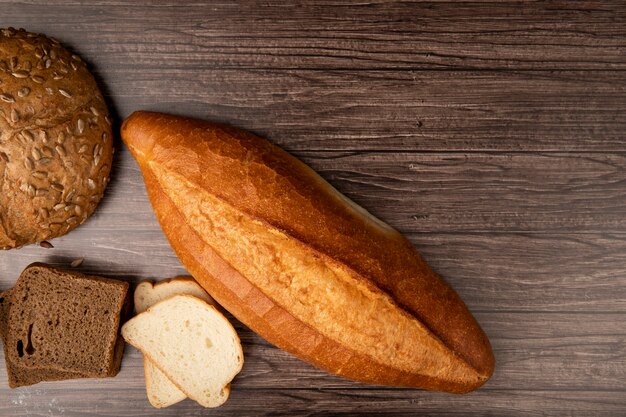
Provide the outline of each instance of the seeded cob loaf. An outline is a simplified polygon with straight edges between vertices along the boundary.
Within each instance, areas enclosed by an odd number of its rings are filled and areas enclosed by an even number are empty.
[[[91,215],[101,198],[108,180],[112,156],[111,126],[106,105],[93,77],[82,60],[61,46],[59,42],[39,34],[9,28],[0,30],[0,249],[8,249],[60,236],[81,224]]]

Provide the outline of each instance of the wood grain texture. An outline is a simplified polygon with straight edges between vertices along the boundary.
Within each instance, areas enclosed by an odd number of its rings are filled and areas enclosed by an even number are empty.
[[[67,1],[46,3],[46,15],[37,14],[38,2],[13,3],[0,0],[4,21],[56,36],[90,62],[121,117],[137,109],[165,110],[232,123],[268,137],[291,150],[307,149],[434,150],[564,150],[625,151],[623,134],[626,124],[626,77],[621,69],[626,68],[626,3],[543,2],[446,3],[384,2],[308,2],[295,6],[266,3],[219,3],[133,2],[106,1],[94,2]],[[505,67],[511,71],[493,71]]]
[[[453,151],[457,150],[524,151],[626,151],[623,131],[626,127],[626,73],[621,71],[562,71],[504,72],[482,71],[314,71],[189,69],[185,67],[165,73],[160,69],[102,62],[97,68],[112,68],[101,75],[112,99],[123,117],[137,109],[166,111],[229,123],[256,132],[291,150],[368,150]]]
[[[204,410],[188,400],[166,410],[152,410],[145,396],[141,355],[127,346],[121,373],[114,379],[66,381],[8,390],[4,367],[0,366],[0,415],[23,416],[375,415],[544,416],[618,416],[626,414],[626,49],[626,3],[622,1],[429,1],[333,1],[285,2],[64,0],[46,2],[0,0],[0,26],[21,26],[55,36],[86,59],[92,67],[118,120],[138,109],[160,110],[225,122],[259,133],[297,155],[345,194],[408,236],[429,262],[462,296],[492,340],[497,362],[495,376],[479,391],[463,396],[361,385],[326,374],[275,348],[235,321],[244,345],[245,367],[234,383],[229,403],[216,410]],[[44,261],[67,267],[76,258],[85,258],[80,270],[135,282],[146,277],[158,279],[186,273],[156,223],[136,164],[117,138],[111,185],[93,218],[68,235],[52,241],[54,249],[32,246],[0,254],[0,290],[11,287],[20,271],[31,262]]]
[[[500,153],[445,153],[407,154],[395,153],[361,153],[340,155],[328,153],[310,158],[303,154],[313,167],[323,174],[343,192],[372,211],[376,216],[390,220],[396,228],[405,233],[416,231],[570,231],[574,232],[603,231],[624,231],[625,221],[623,206],[626,196],[626,155],[573,153],[568,154]],[[352,191],[358,183],[358,195]]]
[[[110,0],[91,2],[69,0],[46,3],[44,15],[37,1],[14,2],[4,0],[2,19],[35,30],[45,30],[52,35],[75,40],[74,45],[89,56],[102,55],[112,63],[122,54],[130,58],[132,64],[172,70],[181,68],[322,68],[396,69],[415,68],[438,69],[469,68],[509,69],[626,69],[625,42],[626,9],[623,1],[525,1],[482,1],[468,2],[440,1],[420,2],[372,1],[362,2],[338,1],[282,2],[278,1],[206,2],[151,1],[129,2]]]
[[[463,396],[447,397],[441,394],[397,389],[289,390],[271,389],[242,390],[232,391],[229,401],[222,408],[210,410],[200,409],[188,400],[166,409],[156,410],[142,407],[136,399],[145,394],[143,389],[121,389],[105,380],[96,390],[83,390],[62,382],[54,390],[38,389],[25,393],[9,406],[0,409],[10,415],[83,417],[92,415],[114,417],[129,415],[142,417],[163,416],[317,416],[325,415],[340,416],[368,416],[373,415],[396,416],[486,416],[517,415],[521,416],[564,415],[612,417],[622,415],[626,402],[620,391],[521,391],[481,391]],[[88,392],[92,405],[83,402],[83,397]],[[53,402],[42,402],[42,397],[58,399]],[[30,414],[18,414],[27,408]],[[128,404],[125,408],[119,408],[120,403]],[[132,406],[132,414],[127,413]]]

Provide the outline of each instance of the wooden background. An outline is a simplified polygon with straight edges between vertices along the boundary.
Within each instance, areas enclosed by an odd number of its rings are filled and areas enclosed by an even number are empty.
[[[0,26],[22,27],[55,36],[88,61],[99,80],[118,122],[135,109],[158,110],[226,122],[256,132],[300,157],[345,194],[407,235],[465,300],[491,338],[497,360],[495,376],[479,391],[463,396],[363,385],[334,378],[278,350],[238,323],[246,355],[244,370],[235,380],[230,401],[219,410],[204,410],[188,400],[161,412],[150,408],[145,396],[140,353],[128,346],[121,371],[115,379],[66,381],[8,390],[4,368],[0,366],[0,414],[9,416],[364,415],[538,416],[543,415],[626,416],[626,3],[622,1],[462,2],[310,1],[301,3],[206,1],[0,1]],[[185,272],[163,236],[152,212],[136,164],[118,139],[113,178],[101,207],[85,225],[54,242],[54,250],[33,246],[0,254],[0,289],[9,288],[25,265],[39,260],[67,266],[72,259],[86,258],[81,270],[135,281],[145,277],[164,278]]]

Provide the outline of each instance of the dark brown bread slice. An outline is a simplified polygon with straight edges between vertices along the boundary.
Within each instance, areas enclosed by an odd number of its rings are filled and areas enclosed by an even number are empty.
[[[46,368],[79,373],[92,377],[104,377],[116,374],[119,369],[124,344],[118,337],[122,311],[128,309],[128,283],[57,269],[37,262],[27,267],[22,273],[13,290],[7,333],[7,356],[14,364],[28,368]]]
[[[24,367],[14,363],[9,358],[7,352],[7,341],[8,315],[12,302],[12,288],[0,294],[0,339],[2,340],[9,387],[14,388],[31,385],[46,381],[55,381],[71,379],[86,378],[90,376],[74,372],[61,371],[49,368],[34,368]],[[120,364],[124,349],[124,342],[122,337],[118,336],[115,353],[115,359],[107,377],[113,377],[119,372]],[[129,305],[124,309],[127,310],[123,317],[127,316]]]
[[[84,378],[85,376],[79,373],[60,371],[52,369],[43,368],[39,369],[24,368],[10,361],[7,352],[7,344],[6,342],[9,310],[12,302],[11,297],[13,289],[10,289],[0,294],[0,337],[2,341],[8,379],[9,387],[14,388],[22,386],[32,385],[44,381],[54,381],[79,378]]]

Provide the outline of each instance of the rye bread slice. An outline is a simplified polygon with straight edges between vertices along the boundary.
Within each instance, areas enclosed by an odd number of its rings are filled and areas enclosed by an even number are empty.
[[[22,273],[13,290],[7,333],[7,357],[16,365],[27,368],[48,368],[62,371],[78,373],[91,377],[107,377],[118,372],[123,351],[123,341],[118,337],[122,311],[128,308],[128,283],[121,281],[86,275],[71,271],[64,271],[44,264],[36,263],[27,267]]]
[[[7,352],[7,337],[8,315],[12,302],[11,297],[13,289],[10,289],[0,294],[0,337],[2,341],[7,373],[9,387],[14,388],[22,386],[32,385],[44,381],[54,381],[79,378],[84,378],[85,376],[79,373],[60,371],[46,368],[34,369],[22,367],[12,362],[9,358]]]

